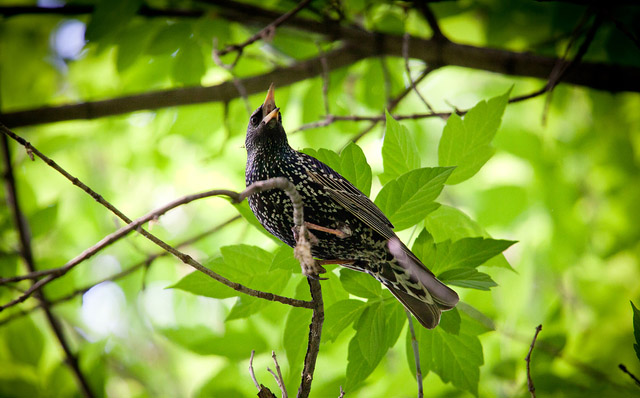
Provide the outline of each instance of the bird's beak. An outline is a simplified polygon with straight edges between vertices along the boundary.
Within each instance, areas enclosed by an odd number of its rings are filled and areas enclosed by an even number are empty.
[[[275,107],[277,108],[274,109],[264,117],[262,121],[265,125],[267,124],[273,119],[277,120],[279,112],[279,108]]]
[[[271,83],[265,100],[263,104],[262,110],[263,114],[263,118],[265,118],[276,108],[275,101],[274,89],[274,85],[275,84]]]

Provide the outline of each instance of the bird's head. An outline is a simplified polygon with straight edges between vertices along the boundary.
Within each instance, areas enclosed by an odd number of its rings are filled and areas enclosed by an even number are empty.
[[[250,118],[247,130],[245,145],[247,151],[252,151],[258,149],[265,149],[263,150],[276,149],[288,145],[286,134],[282,125],[282,119],[279,108],[275,106],[274,85],[271,83],[264,103],[254,111]]]

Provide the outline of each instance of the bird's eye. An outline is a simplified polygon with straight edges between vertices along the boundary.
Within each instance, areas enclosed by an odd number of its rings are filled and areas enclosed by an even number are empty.
[[[250,121],[252,125],[257,126],[260,121],[258,114],[254,114],[251,118]]]

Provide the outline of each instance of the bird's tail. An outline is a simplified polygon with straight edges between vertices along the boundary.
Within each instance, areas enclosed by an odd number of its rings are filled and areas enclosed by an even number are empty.
[[[405,282],[396,277],[397,283],[384,283],[395,297],[413,314],[423,326],[429,329],[435,328],[439,324],[441,312],[454,308],[459,300],[457,293],[442,283],[413,255],[409,255],[410,251],[395,237],[388,242],[389,249],[395,258],[403,273],[409,280]]]

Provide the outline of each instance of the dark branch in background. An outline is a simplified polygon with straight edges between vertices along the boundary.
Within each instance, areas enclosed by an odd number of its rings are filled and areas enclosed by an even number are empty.
[[[95,286],[108,281],[114,281],[123,278],[144,267],[147,268],[158,258],[171,254],[165,250],[157,253],[149,255],[145,260],[141,261],[122,271],[78,289],[75,290],[67,295],[50,301],[50,306],[54,306],[63,302],[68,301],[79,295],[83,294]],[[208,230],[175,245],[176,249],[192,244],[220,230],[235,221],[242,217],[238,215]],[[19,318],[27,315],[43,307],[41,303],[29,309],[14,313],[0,321],[0,326]],[[18,278],[5,278],[0,281],[0,285],[4,284],[2,281],[17,279],[21,280],[30,279],[30,275],[25,275]]]
[[[411,336],[411,343],[415,361],[416,371],[416,377],[418,385],[418,398],[423,398],[424,394],[423,389],[423,384],[421,368],[420,364],[419,345],[416,336],[411,313],[407,310],[405,310],[408,318],[409,325],[409,329]]]
[[[232,81],[208,87],[192,87],[160,91],[93,102],[10,112],[0,116],[5,125],[13,127],[80,119],[91,119],[143,110],[150,110],[173,106],[232,100],[240,96]],[[453,65],[512,75],[547,78],[559,59],[532,54],[470,46],[434,38],[428,40],[410,37],[408,41],[409,57],[422,60],[428,64]],[[375,32],[368,32],[353,26],[343,26],[331,20],[321,22],[299,17],[290,17],[283,25],[327,36],[329,40],[341,40],[344,47],[327,53],[326,58],[332,70],[347,66],[367,57],[392,56],[402,57],[403,37]],[[640,92],[640,68],[596,63],[580,63],[573,66],[563,77],[564,82],[615,92],[620,91]],[[268,73],[239,80],[246,89],[247,95],[261,92],[273,81],[279,88],[322,74],[317,57],[282,68],[277,68]],[[210,2],[215,5],[220,17],[243,23],[258,23],[271,22],[282,15],[275,12],[244,4],[225,1]]]
[[[36,272],[36,266],[31,243],[31,236],[27,219],[21,209],[12,164],[9,144],[7,135],[2,134],[2,148],[5,167],[5,172],[4,177],[6,188],[8,206],[11,210],[15,225],[18,232],[20,244],[20,253],[24,261],[29,272]],[[43,291],[37,291],[36,298],[40,301],[48,322],[65,354],[66,359],[65,361],[74,375],[84,396],[90,398],[95,396],[92,391],[87,379],[80,369],[77,357],[71,350],[70,346],[65,336],[59,321],[53,314],[50,308],[50,305]]]
[[[627,374],[636,384],[639,388],[640,386],[640,379],[639,379],[632,373],[628,370],[624,364],[619,364],[618,366],[622,372]]]
[[[542,325],[538,325],[535,330],[535,333],[530,346],[527,356],[525,357],[527,374],[527,381],[528,389],[530,393],[532,398],[536,398],[535,387],[531,375],[530,369],[531,355],[534,348],[535,343],[540,332],[542,328]]]
[[[234,51],[242,52],[245,47],[261,39],[270,38],[275,34],[275,29],[283,23],[292,17],[309,4],[312,0],[302,0],[295,8],[280,16],[275,20],[241,44],[235,44],[227,46],[224,50],[217,52],[220,57]]]

